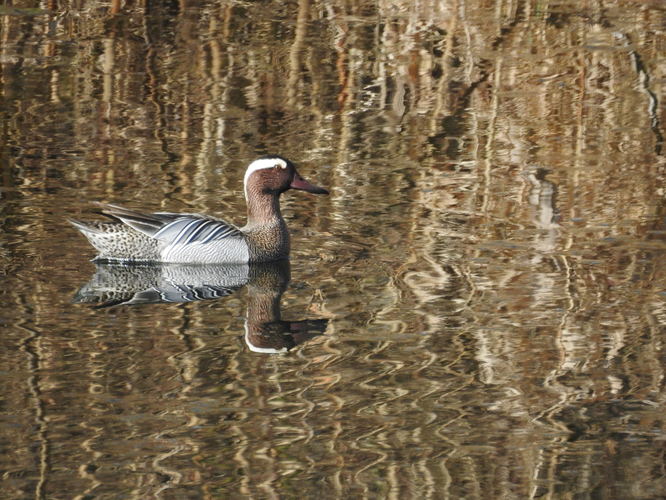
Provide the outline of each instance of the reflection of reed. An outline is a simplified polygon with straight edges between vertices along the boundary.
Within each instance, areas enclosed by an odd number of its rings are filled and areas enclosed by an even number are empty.
[[[43,399],[42,382],[39,372],[43,364],[43,356],[39,331],[21,321],[17,326],[19,330],[23,331],[28,334],[22,343],[21,350],[27,355],[28,367],[26,371],[29,375],[26,382],[34,412],[34,422],[36,430],[37,451],[38,473],[34,493],[35,498],[40,499],[47,497],[45,488],[52,467],[50,450],[51,446],[48,437],[48,421]],[[24,312],[29,313],[29,308],[24,308]]]

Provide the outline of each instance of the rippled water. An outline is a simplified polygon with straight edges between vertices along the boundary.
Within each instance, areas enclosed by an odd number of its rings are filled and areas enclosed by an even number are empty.
[[[664,394],[666,299],[666,221],[663,143],[666,11],[661,1],[554,2],[300,2],[246,2],[13,4],[0,7],[1,168],[0,221],[2,404],[0,425],[3,498],[655,498],[666,496]],[[64,219],[96,217],[91,201],[114,202],[142,209],[212,213],[243,225],[242,175],[248,162],[267,151],[295,160],[304,176],[332,191],[327,199],[289,191],[282,204],[293,235],[290,265],[208,271],[205,279],[186,270],[99,268],[89,262],[95,252]],[[147,289],[178,285],[199,296],[212,283],[223,298],[126,306],[122,301],[160,302]]]

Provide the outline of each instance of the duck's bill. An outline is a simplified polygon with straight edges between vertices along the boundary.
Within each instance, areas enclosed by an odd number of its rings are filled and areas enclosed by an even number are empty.
[[[291,189],[303,190],[315,194],[329,194],[329,192],[325,189],[310,183],[301,177],[300,175],[296,174],[290,185]]]

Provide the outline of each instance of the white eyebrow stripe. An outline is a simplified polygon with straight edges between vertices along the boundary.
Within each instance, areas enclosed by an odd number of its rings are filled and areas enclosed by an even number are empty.
[[[245,173],[244,178],[244,189],[246,200],[247,198],[247,183],[249,178],[252,174],[258,170],[272,168],[277,165],[283,166],[281,167],[286,169],[286,162],[279,158],[264,158],[253,161],[248,167]]]

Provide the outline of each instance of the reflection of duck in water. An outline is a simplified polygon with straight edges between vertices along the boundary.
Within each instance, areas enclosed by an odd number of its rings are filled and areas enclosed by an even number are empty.
[[[252,279],[248,282],[247,311],[245,327],[245,340],[251,351],[268,353],[285,352],[298,345],[307,341],[316,336],[324,333],[328,323],[328,319],[319,319],[295,321],[282,321],[280,302],[282,295],[286,290],[290,279],[289,262],[285,261],[261,266],[261,271],[253,273]],[[259,265],[250,266],[250,270],[259,269]],[[265,272],[269,267],[271,272]]]
[[[102,213],[112,221],[72,222],[99,252],[97,259],[105,261],[118,261],[213,264],[230,263],[266,262],[286,258],[290,251],[289,235],[286,224],[280,212],[279,196],[290,188],[317,194],[328,194],[327,190],[311,184],[300,176],[291,162],[278,156],[267,156],[250,163],[244,177],[244,189],[248,212],[247,224],[240,229],[219,219],[204,215],[160,212],[151,214],[145,214],[113,205],[102,205]]]
[[[96,274],[76,294],[74,302],[95,304],[99,308],[121,305],[131,305],[155,303],[176,303],[215,299],[228,295],[246,285],[248,291],[245,341],[252,351],[268,353],[284,352],[325,332],[328,320],[322,319],[295,321],[285,321],[281,319],[280,300],[290,281],[290,266],[288,260],[264,264],[187,266],[183,265],[155,265],[133,266],[98,264]]]

